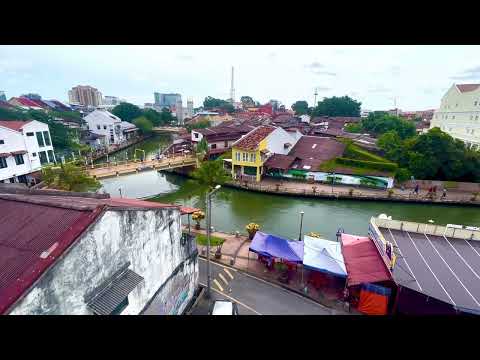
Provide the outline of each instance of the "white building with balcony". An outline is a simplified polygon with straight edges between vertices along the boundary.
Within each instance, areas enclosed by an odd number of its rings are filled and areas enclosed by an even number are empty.
[[[449,134],[453,137],[462,140],[468,147],[480,149],[480,84],[454,84],[443,97],[439,108],[434,113],[431,123],[430,128],[438,127],[443,131]]]
[[[40,170],[42,165],[56,162],[48,125],[38,121],[34,120],[32,121],[0,121],[0,182],[9,183],[16,182],[29,183],[32,178],[32,173]]]
[[[123,121],[118,117],[107,111],[103,110],[96,110],[84,117],[84,119],[88,126],[89,131],[97,135],[105,136],[107,146],[118,145],[128,140],[136,134],[137,128],[133,124]]]

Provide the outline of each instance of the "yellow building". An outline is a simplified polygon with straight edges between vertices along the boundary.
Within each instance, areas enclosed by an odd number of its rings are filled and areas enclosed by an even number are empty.
[[[232,146],[232,178],[237,179],[254,180],[259,182],[264,172],[263,164],[272,154],[287,154],[296,143],[296,139],[284,130],[273,126],[259,126],[234,143]]]

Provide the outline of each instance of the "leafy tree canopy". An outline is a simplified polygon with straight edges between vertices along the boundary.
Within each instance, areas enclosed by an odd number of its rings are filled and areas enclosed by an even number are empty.
[[[294,110],[296,115],[301,115],[308,114],[309,109],[307,101],[302,100],[300,101],[296,101],[292,106],[292,110]]]
[[[255,102],[252,97],[248,96],[242,96],[240,99],[241,102],[244,107],[253,107],[255,106]]]
[[[316,107],[313,109],[312,116],[339,116],[356,117],[360,116],[361,103],[347,96],[339,97],[326,98],[318,103]]]
[[[203,103],[204,108],[206,109],[219,108],[229,113],[234,112],[234,106],[229,102],[225,100],[219,99],[214,98],[210,96],[206,97]]]
[[[133,120],[133,123],[140,131],[143,135],[151,134],[153,130],[153,125],[151,121],[144,116],[142,116]]]
[[[121,120],[131,122],[135,119],[141,116],[142,116],[142,112],[140,108],[134,104],[128,103],[125,102],[118,105],[113,108],[112,113],[113,114],[119,117]]]
[[[42,179],[49,187],[61,190],[80,192],[94,191],[101,187],[101,184],[94,178],[89,176],[82,168],[71,163],[64,163],[66,164],[54,165],[50,165],[42,168]]]
[[[200,120],[192,124],[188,124],[187,123],[186,128],[189,133],[194,129],[196,129],[207,128],[211,126],[211,122],[208,117],[207,118]]]
[[[413,136],[416,134],[416,130],[415,126],[411,121],[405,120],[399,117],[391,115],[385,114],[374,114],[370,113],[368,117],[362,120],[362,126],[365,131],[380,135],[390,131],[396,131],[398,135],[401,139],[405,139]]]
[[[206,161],[202,163],[200,167],[193,171],[192,175],[195,180],[201,185],[206,186],[209,190],[213,189],[217,185],[221,185],[225,183],[229,178],[223,166],[223,160],[214,160],[212,161]]]

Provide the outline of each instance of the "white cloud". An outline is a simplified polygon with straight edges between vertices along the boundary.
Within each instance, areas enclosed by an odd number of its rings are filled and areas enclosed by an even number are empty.
[[[288,106],[303,98],[312,104],[316,87],[320,96],[342,96],[348,94],[361,100],[364,106],[373,109],[384,109],[392,106],[391,96],[398,96],[398,106],[404,109],[434,108],[438,105],[443,94],[442,89],[449,88],[455,80],[475,81],[480,79],[480,67],[468,59],[478,59],[480,55],[480,46],[237,46],[96,46],[0,46],[0,87],[10,96],[16,96],[34,89],[47,98],[66,99],[68,89],[78,84],[89,84],[98,88],[105,94],[119,96],[140,104],[153,101],[153,92],[180,92],[184,98],[192,97],[197,107],[207,95],[227,98],[229,94],[231,65],[235,67],[235,80],[236,96],[248,95],[261,102],[278,99]]]

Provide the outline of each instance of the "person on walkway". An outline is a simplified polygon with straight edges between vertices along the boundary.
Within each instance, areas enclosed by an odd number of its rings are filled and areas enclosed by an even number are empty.
[[[414,191],[414,194],[418,195],[419,191],[419,184],[416,184]]]
[[[443,190],[442,197],[442,199],[446,199],[446,194],[447,192],[445,187]]]

